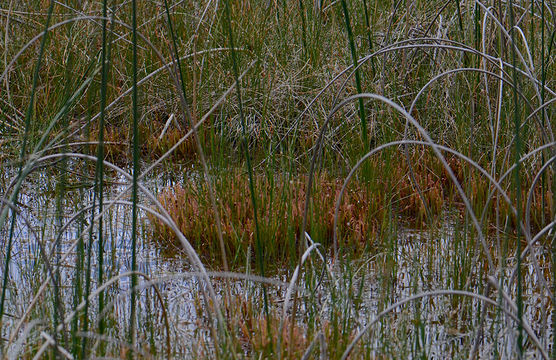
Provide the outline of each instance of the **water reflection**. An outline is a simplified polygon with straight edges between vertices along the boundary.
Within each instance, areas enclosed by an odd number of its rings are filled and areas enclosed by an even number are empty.
[[[359,258],[346,259],[335,264],[321,262],[317,256],[306,266],[299,287],[303,289],[297,321],[303,324],[332,322],[334,317],[341,316],[352,336],[389,305],[419,293],[443,289],[459,289],[488,296],[505,306],[496,290],[485,281],[489,272],[472,231],[462,222],[458,211],[447,212],[440,226],[432,230],[412,230],[400,226],[384,234],[370,251]],[[58,178],[45,172],[35,174],[27,179],[19,197],[18,208],[20,212],[15,220],[4,325],[1,336],[8,339],[17,322],[25,313],[49,270],[40,254],[40,242],[51,269],[59,276],[61,297],[67,314],[83,299],[88,265],[92,291],[98,287],[98,224],[90,231],[92,212],[90,206],[96,199],[90,182],[68,177],[68,186],[62,200],[62,213],[57,213]],[[430,296],[394,309],[378,323],[364,341],[371,353],[396,355],[410,348],[409,358],[425,354],[427,358],[465,357],[476,347],[480,358],[493,356],[512,357],[516,350],[515,324],[494,307],[486,307],[478,299],[450,296]],[[210,343],[211,334],[207,325],[211,317],[200,291],[202,285],[184,256],[166,257],[152,240],[146,216],[141,214],[138,270],[154,282],[165,306],[174,350],[177,354],[193,356],[192,344],[199,344],[201,338]],[[103,280],[118,278],[106,291],[106,317],[116,324],[113,329],[125,329],[129,320],[130,277],[121,275],[131,270],[131,209],[128,205],[115,204],[105,208],[103,219]],[[546,348],[551,344],[551,303],[541,290],[541,285],[533,266],[526,260],[523,269],[524,316]],[[213,284],[222,303],[233,307],[225,312],[233,318],[234,306],[249,306],[262,314],[264,305],[262,288],[257,282],[241,279],[224,279],[213,275]],[[166,335],[159,298],[152,286],[141,286],[139,323],[162,342]],[[516,263],[512,252],[497,254],[493,245],[493,256],[502,270],[496,274],[511,298],[516,299],[516,285],[508,282]],[[286,287],[267,285],[272,314],[280,318]],[[126,178],[112,176],[106,189],[105,202],[118,197],[127,187]],[[50,317],[53,292],[48,291],[32,317]],[[550,253],[541,245],[537,245],[540,263],[548,281],[550,277]],[[169,183],[162,175],[149,178],[144,184],[155,193]],[[291,279],[292,269],[279,269],[271,278],[286,283]],[[5,226],[1,231],[2,250],[7,248],[9,229]],[[533,346],[528,346],[528,357],[539,357]],[[92,300],[91,312],[94,319],[98,311],[97,303]],[[326,265],[332,271],[329,275],[323,270]]]

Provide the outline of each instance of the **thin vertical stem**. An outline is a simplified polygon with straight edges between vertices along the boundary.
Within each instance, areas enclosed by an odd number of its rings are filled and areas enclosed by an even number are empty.
[[[249,152],[249,138],[247,132],[247,128],[243,108],[241,92],[241,88],[239,80],[239,71],[238,67],[234,41],[229,0],[225,0],[225,19],[228,32],[228,39],[230,45],[234,77],[236,82],[236,93],[238,101],[239,113],[242,127],[243,139],[243,146],[246,159],[246,163],[249,180],[250,195],[253,206],[255,229],[256,247],[259,269],[261,276],[265,277],[264,256],[265,252],[263,246],[260,236],[257,204],[255,194],[255,183],[251,159]],[[266,286],[262,285],[263,291],[265,315],[270,320],[268,296]],[[271,340],[272,334],[270,325],[270,321],[267,321],[267,334]]]
[[[19,182],[22,181],[24,163],[23,162],[26,152],[30,129],[30,125],[33,112],[35,95],[37,88],[39,76],[47,40],[48,40],[48,31],[54,7],[55,1],[52,0],[50,3],[44,28],[44,35],[41,40],[37,63],[34,70],[30,97],[29,102],[25,116],[25,122],[23,139],[19,159],[20,163],[18,173]],[[7,284],[9,276],[9,267],[11,259],[11,252],[13,244],[13,239],[17,213],[13,209],[12,214],[8,241],[6,251],[2,285],[2,292],[0,296],[0,329],[2,326],[5,304],[5,300],[7,289]],[[17,203],[20,187],[20,185],[16,185],[14,192],[10,199],[13,204]],[[0,217],[0,226],[3,224],[10,207],[5,207]]]
[[[83,310],[83,332],[87,332],[89,324],[88,320],[90,287],[91,281],[91,253],[92,249],[89,243],[86,243],[82,240],[80,240],[78,246],[78,254],[79,258],[76,277],[79,277],[75,284],[79,286],[76,292],[76,298],[73,303],[77,306],[81,301],[83,295],[86,303]],[[94,82],[89,93],[87,105],[89,110],[88,118],[91,119],[91,113],[96,94],[96,87]],[[80,359],[85,359],[86,351],[88,337],[81,337],[81,348]],[[95,211],[96,201],[93,201],[90,218],[90,221],[93,222],[95,217]],[[88,228],[88,237],[91,241],[93,237],[93,225]],[[85,280],[84,289],[81,289],[81,282],[82,270],[85,272]],[[77,336],[74,340],[74,349],[77,350]],[[90,130],[89,121],[86,129],[85,130],[87,134]],[[84,265],[85,269],[81,269]]]
[[[517,210],[516,224],[520,224],[521,220],[521,194],[520,171],[521,165],[520,161],[521,154],[520,117],[520,107],[518,95],[519,81],[517,74],[516,48],[514,22],[513,0],[510,0],[509,5],[510,28],[511,40],[511,52],[513,69],[512,70],[514,86],[513,88],[514,120],[515,143],[514,141],[515,160],[516,164],[514,172],[514,182],[516,201],[516,212]],[[516,225],[516,236],[517,247],[516,251],[517,257],[517,302],[518,332],[518,357],[523,358],[523,310],[522,287],[521,260],[521,233],[520,227]]]
[[[105,113],[108,82],[109,60],[109,45],[107,42],[107,0],[103,0],[102,36],[101,67],[100,109],[97,160],[97,172],[95,181],[98,186],[98,198],[99,214],[103,214],[104,168],[104,133]],[[101,215],[98,221],[98,287],[104,282],[104,247],[103,224],[103,218]],[[104,291],[100,291],[98,298],[99,315],[103,313],[104,305]],[[99,321],[99,333],[102,335],[105,331],[105,322],[103,317]]]
[[[373,45],[372,34],[369,15],[368,13],[368,9],[367,0],[363,0],[364,12],[367,33],[367,37],[369,48],[369,52],[372,53],[373,51]],[[373,76],[376,71],[375,68],[375,61],[374,57],[372,58],[371,59],[371,65],[373,73]]]
[[[67,158],[62,158],[60,166],[62,170],[60,180],[56,186],[56,212],[57,222],[56,226],[59,231],[63,228],[64,212],[64,198],[66,194],[67,180],[67,172],[65,171],[67,164]],[[61,107],[63,108],[65,103],[70,102],[73,78],[73,54],[71,50],[73,43],[73,26],[69,26],[67,35],[69,40],[66,46],[67,54],[65,70],[65,77],[64,94],[62,98]],[[60,258],[62,250],[61,237],[55,242],[56,254],[55,269],[53,282],[57,287],[60,283]],[[60,319],[63,318],[58,310],[62,303],[59,292],[55,290],[54,295],[54,320],[53,324],[55,329],[58,327]],[[67,113],[63,116],[62,125],[63,131],[66,132],[69,121],[69,114]],[[64,152],[68,150],[67,143],[67,138],[64,139]],[[53,337],[55,342],[57,342],[58,333],[54,332]],[[58,355],[58,349],[55,345],[54,350],[54,356]]]
[[[298,0],[299,6],[299,11],[301,19],[302,27],[302,40],[303,50],[305,57],[307,57],[308,49],[307,44],[306,23],[305,12],[303,2],[303,0]]]
[[[209,189],[209,194],[214,215],[223,265],[224,271],[229,271],[229,268],[224,241],[220,214],[219,214],[214,187],[211,180],[203,149],[198,132],[195,130],[195,121],[190,108],[185,100],[186,96],[185,80],[183,76],[183,70],[178,51],[177,40],[170,14],[170,9],[166,0],[165,1],[165,5],[169,29],[172,39],[174,54],[173,58],[174,58],[177,65],[176,80],[181,86],[181,91],[183,96],[181,96],[183,111],[189,122],[190,127],[194,130],[193,135],[203,168],[206,182]]]
[[[357,93],[360,94],[362,93],[361,77],[358,65],[358,59],[350,20],[346,0],[342,0],[341,3],[343,11],[348,39],[350,49],[352,58],[353,65],[355,69],[355,77]],[[359,110],[359,114],[361,122],[362,138],[364,149],[365,152],[369,147],[369,143],[367,131],[366,115],[364,105],[363,98],[358,98]]]
[[[136,318],[137,314],[136,303],[137,269],[137,212],[138,190],[139,162],[139,149],[138,126],[139,117],[138,112],[138,97],[137,74],[137,19],[136,0],[132,0],[132,94],[132,133],[133,169],[132,192],[132,230],[131,244],[132,248],[131,269],[132,273],[131,280],[130,326],[130,337],[131,343],[135,348],[136,338]]]

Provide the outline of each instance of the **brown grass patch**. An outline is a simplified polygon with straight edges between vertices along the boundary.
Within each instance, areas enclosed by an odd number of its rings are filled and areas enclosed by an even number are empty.
[[[376,177],[368,183],[353,178],[347,189],[339,209],[338,227],[340,243],[357,250],[365,247],[380,232],[383,222],[392,220],[391,213],[398,213],[415,225],[425,224],[426,215],[425,208],[403,169],[399,167],[385,171],[381,162],[377,160],[371,164]],[[255,190],[261,236],[268,259],[284,258],[296,251],[306,197],[306,176],[276,175],[258,174],[255,180]],[[200,184],[176,185],[163,189],[158,198],[177,224],[184,235],[206,259],[215,260],[216,254],[220,254],[214,217],[206,187]],[[227,254],[245,259],[247,247],[255,249],[256,231],[248,177],[238,169],[214,176],[225,245]],[[311,197],[308,230],[314,240],[325,245],[332,242],[335,207],[344,179],[336,179],[324,173],[315,178]],[[444,200],[443,177],[435,176],[428,167],[418,165],[415,170],[424,174],[419,180],[428,205],[435,214],[440,214]],[[150,218],[154,231],[154,237],[169,254],[174,254],[180,249],[175,234],[158,220]]]

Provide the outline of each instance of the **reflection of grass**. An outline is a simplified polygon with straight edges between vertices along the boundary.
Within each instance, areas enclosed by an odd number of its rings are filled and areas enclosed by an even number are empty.
[[[269,350],[273,348],[277,342],[280,331],[280,317],[276,315],[272,316],[268,319],[257,310],[256,304],[243,297],[239,296],[232,299],[229,308],[236,311],[230,312],[229,325],[234,328],[229,329],[236,334],[239,344],[245,349],[253,353],[269,353]],[[282,334],[285,348],[288,349],[291,345],[293,350],[291,354],[285,355],[290,358],[300,358],[309,344],[309,340],[306,336],[306,331],[302,324],[293,324],[293,333],[290,338],[289,330],[293,319],[287,318],[283,325]]]

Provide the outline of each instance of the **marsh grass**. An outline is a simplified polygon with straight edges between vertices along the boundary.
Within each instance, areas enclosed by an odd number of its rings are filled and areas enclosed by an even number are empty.
[[[338,231],[342,233],[342,246],[360,252],[382,233],[387,212],[393,209],[403,217],[398,220],[407,226],[420,228],[427,225],[426,211],[407,174],[407,165],[398,165],[392,170],[399,173],[392,177],[400,180],[383,179],[367,182],[361,180],[351,185],[339,208]],[[267,241],[265,260],[283,262],[291,258],[291,254],[297,251],[297,236],[299,232],[306,198],[304,185],[307,179],[304,175],[267,173],[257,176],[255,190],[260,207],[261,221],[261,232]],[[244,201],[249,192],[246,175],[234,168],[228,170],[224,169],[213,174],[220,204],[227,252],[234,254],[240,265],[245,259],[244,251],[254,248],[255,230],[251,203]],[[201,215],[210,211],[210,205],[207,201],[207,188],[201,183],[189,182],[185,184],[178,183],[162,190],[158,199],[189,240],[195,242],[209,263],[214,263],[216,251],[214,241],[217,237],[213,219],[207,217],[206,222],[200,221]],[[311,203],[310,230],[313,240],[328,246],[333,232],[335,207],[343,182],[331,174],[323,173],[315,181]],[[433,170],[435,160],[423,153],[413,155],[418,165],[413,169],[418,173],[425,200],[435,217],[441,216],[449,198],[443,194],[453,191],[445,173],[441,169]],[[153,216],[148,216],[154,226],[154,241],[166,249],[169,256],[180,248],[179,242],[170,228]],[[367,168],[374,173],[382,173],[391,167],[381,159],[374,159]],[[483,194],[475,200],[482,204],[487,194]],[[484,193],[488,192],[488,184],[482,184]],[[371,199],[367,194],[375,194]],[[476,186],[482,185],[478,180]]]
[[[555,357],[556,323],[554,313],[556,212],[554,114],[555,37],[554,4],[544,1],[317,1],[139,1],[44,1],[6,1],[0,5],[0,160],[0,241],[3,251],[0,309],[0,355],[9,358],[301,358],[305,359],[396,358]]]

